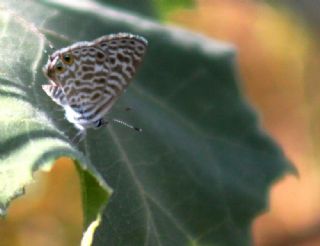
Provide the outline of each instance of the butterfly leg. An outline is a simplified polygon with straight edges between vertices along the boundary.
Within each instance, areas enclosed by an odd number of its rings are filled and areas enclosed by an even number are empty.
[[[79,130],[79,132],[72,138],[71,142],[76,145],[78,144],[85,138],[86,134],[86,130]]]

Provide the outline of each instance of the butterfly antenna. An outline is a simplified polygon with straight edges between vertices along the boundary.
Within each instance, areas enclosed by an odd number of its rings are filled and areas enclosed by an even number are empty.
[[[140,132],[142,131],[142,129],[129,124],[121,120],[117,119],[112,119],[113,121],[127,127],[137,131]]]

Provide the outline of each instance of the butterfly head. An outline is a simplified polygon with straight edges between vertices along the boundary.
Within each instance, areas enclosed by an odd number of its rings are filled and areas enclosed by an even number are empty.
[[[50,80],[51,81],[56,84],[61,84],[61,79],[66,71],[73,65],[74,61],[74,55],[69,51],[65,52],[57,51],[49,57],[48,61],[43,70],[44,73]]]

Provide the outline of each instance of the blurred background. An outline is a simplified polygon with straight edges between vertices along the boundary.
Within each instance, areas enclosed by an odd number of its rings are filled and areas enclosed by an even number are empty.
[[[269,210],[257,217],[252,226],[254,245],[262,246],[273,245],[320,245],[320,170],[319,166],[320,106],[319,92],[320,88],[320,44],[319,40],[320,20],[320,1],[314,0],[257,1],[251,0],[163,0],[147,1],[143,10],[135,8],[135,1],[110,1],[105,2],[121,6],[143,15],[157,19],[162,22],[183,27],[213,38],[233,43],[238,51],[237,59],[239,72],[242,79],[242,88],[249,102],[257,109],[263,126],[282,148],[299,172],[299,176],[287,176],[275,183],[271,189]],[[37,184],[27,188],[27,195],[17,199],[12,204],[6,221],[0,220],[0,238],[11,238],[8,242],[1,240],[0,245],[19,245],[23,242],[34,240],[31,245],[77,245],[81,237],[82,220],[81,215],[79,181],[71,160],[62,157],[49,174],[42,174],[37,176]],[[64,204],[63,210],[60,204]]]
[[[319,118],[320,108],[319,102],[320,76],[319,29],[320,19],[319,15],[320,1],[312,0],[268,1],[232,0],[197,0],[193,9],[172,11],[167,20],[171,23],[177,24],[212,37],[233,43],[238,48],[238,64],[242,80],[242,87],[248,99],[259,112],[262,125],[280,145],[299,172],[299,177],[288,176],[276,183],[271,189],[269,210],[254,221],[252,228],[255,245],[320,245],[320,207],[319,190],[320,186],[319,165],[319,140],[320,126]]]

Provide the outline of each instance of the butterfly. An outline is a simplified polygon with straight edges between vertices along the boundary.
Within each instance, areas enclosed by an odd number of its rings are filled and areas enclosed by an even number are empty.
[[[136,72],[144,57],[148,44],[147,40],[140,36],[127,33],[120,33],[103,36],[90,42],[85,41],[76,43],[70,46],[57,50],[50,56],[46,65],[44,66],[43,71],[49,82],[41,87],[51,99],[65,110],[65,118],[77,128],[82,139],[85,135],[88,128],[99,128],[107,123],[105,116],[122,93],[127,87],[132,80]],[[124,122],[117,120],[120,123],[132,127]]]

